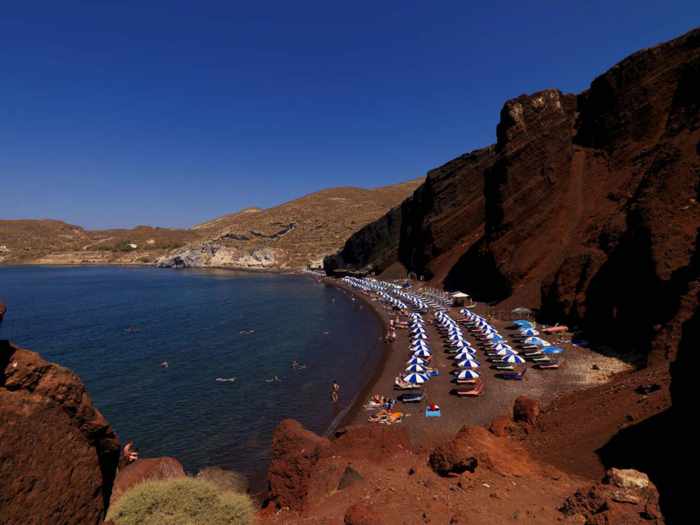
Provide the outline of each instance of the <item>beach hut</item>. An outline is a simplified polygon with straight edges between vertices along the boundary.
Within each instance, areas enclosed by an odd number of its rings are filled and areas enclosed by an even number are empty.
[[[452,300],[452,306],[464,306],[470,302],[470,296],[464,292],[458,291],[451,294]]]

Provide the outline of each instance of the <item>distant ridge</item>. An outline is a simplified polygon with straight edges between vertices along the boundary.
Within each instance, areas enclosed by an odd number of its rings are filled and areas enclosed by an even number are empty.
[[[162,266],[220,266],[245,269],[293,270],[321,264],[322,257],[338,250],[349,236],[366,224],[378,218],[411,194],[423,180],[417,180],[371,189],[345,187],[325,189],[267,209],[250,207],[198,224],[189,229],[177,229],[143,226],[127,229],[90,230],[58,220],[47,219],[25,220],[0,220],[0,264],[158,264]]]

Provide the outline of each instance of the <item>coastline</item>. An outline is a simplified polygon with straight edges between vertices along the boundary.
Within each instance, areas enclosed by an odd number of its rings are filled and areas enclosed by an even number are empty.
[[[342,290],[358,300],[368,307],[382,327],[382,336],[381,341],[376,343],[381,352],[375,368],[367,377],[364,384],[350,402],[332,422],[329,427],[323,435],[329,437],[339,430],[354,423],[362,409],[365,401],[376,387],[385,372],[388,362],[394,348],[393,344],[384,340],[388,330],[388,315],[377,303],[370,300],[363,294],[345,285],[339,280],[328,277],[323,277],[318,281]]]

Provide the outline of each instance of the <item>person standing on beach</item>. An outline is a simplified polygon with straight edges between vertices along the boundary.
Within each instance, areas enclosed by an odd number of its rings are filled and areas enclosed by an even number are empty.
[[[334,403],[338,402],[339,396],[340,386],[335,380],[332,382],[331,389],[331,399],[333,403]]]

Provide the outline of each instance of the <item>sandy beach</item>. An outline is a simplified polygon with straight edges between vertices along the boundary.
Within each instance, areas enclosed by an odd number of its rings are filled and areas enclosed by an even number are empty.
[[[529,366],[523,381],[510,381],[496,378],[497,371],[490,368],[481,350],[477,354],[482,363],[481,373],[485,388],[481,396],[474,398],[459,398],[449,393],[454,388],[452,359],[444,352],[443,340],[432,321],[432,314],[425,314],[426,326],[433,355],[432,367],[441,373],[424,385],[425,401],[417,404],[397,404],[395,409],[405,413],[406,417],[398,424],[406,427],[414,445],[419,448],[430,447],[452,437],[463,425],[488,425],[496,416],[510,414],[515,398],[524,394],[546,404],[561,395],[607,382],[613,374],[631,369],[630,365],[614,357],[608,357],[588,349],[565,342],[556,344],[565,348],[562,368],[554,370],[538,370]],[[409,354],[408,330],[399,329],[395,343],[384,343],[384,354],[376,369],[367,371],[368,382],[330,431],[349,425],[368,424],[367,417],[372,413],[363,406],[373,393],[395,398],[402,392],[394,389],[394,378],[403,373]],[[349,287],[339,280],[325,278],[325,282],[343,289],[372,308],[387,330],[390,319],[395,318],[396,312],[386,307],[372,297]],[[437,403],[441,408],[441,417],[425,417],[425,408],[428,403]],[[511,322],[492,320],[492,324],[508,338],[513,332],[509,327]],[[455,319],[460,319],[459,308],[450,308],[448,313]],[[473,311],[482,315],[488,310],[484,305],[477,305]],[[467,339],[477,348],[476,340],[464,329]]]

